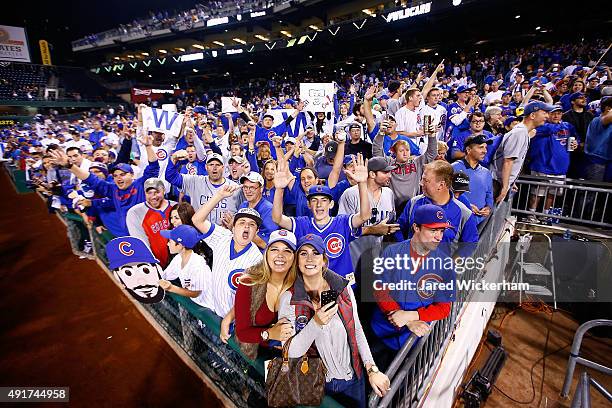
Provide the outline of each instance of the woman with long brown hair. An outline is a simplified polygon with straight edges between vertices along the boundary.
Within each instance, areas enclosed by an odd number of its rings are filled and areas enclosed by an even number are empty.
[[[260,262],[247,270],[244,275],[240,277],[236,293],[233,317],[231,311],[222,322],[221,337],[224,341],[224,334],[228,334],[229,322],[235,317],[235,331],[242,350],[249,358],[256,359],[260,345],[269,349],[288,339],[293,330],[286,319],[278,320],[278,314],[280,295],[292,286],[297,274],[294,262],[296,243],[296,236],[290,231],[280,229],[271,233],[263,258]]]

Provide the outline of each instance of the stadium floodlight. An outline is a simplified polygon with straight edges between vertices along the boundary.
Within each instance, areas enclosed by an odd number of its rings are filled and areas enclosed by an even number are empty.
[[[203,50],[205,47],[199,44],[192,44],[192,47],[196,48],[201,49]]]
[[[245,45],[246,43],[247,42],[243,40],[238,38],[233,38],[233,42],[234,41],[241,44]]]
[[[141,55],[145,56],[149,56],[149,53],[145,52],[142,52]]]
[[[139,70],[140,73],[144,73],[144,70],[142,69]]]
[[[196,73],[198,72],[198,69],[194,68],[193,67],[193,72]]]
[[[314,25],[309,25],[309,29],[310,28],[316,31],[323,31],[319,28],[317,27],[319,26],[317,26],[313,24]]]
[[[153,76],[150,74],[148,74],[148,77],[151,78]]]
[[[168,52],[166,51],[167,50],[162,49],[158,50],[158,53],[162,53],[165,54]]]
[[[116,60],[120,60],[120,57],[116,56],[113,58]]]
[[[372,10],[368,9],[362,9],[362,12],[372,17],[376,17],[376,15]]]
[[[254,37],[259,39],[263,41],[269,41],[269,38],[259,34],[255,34],[257,35],[254,35]]]
[[[292,38],[292,34],[289,32],[285,30],[283,30],[279,32],[287,37]]]
[[[219,41],[213,41],[213,43],[222,47],[226,46],[225,45],[223,42]]]
[[[176,75],[176,72],[174,71],[170,72],[173,74],[171,75]]]
[[[180,47],[176,47],[175,49],[181,52],[185,52],[185,49]]]
[[[204,54],[201,52],[197,53],[186,54],[181,56],[180,57],[181,62],[187,62],[196,60],[200,60],[204,59]]]
[[[134,58],[134,55],[130,55],[132,54],[126,56],[129,58]]]

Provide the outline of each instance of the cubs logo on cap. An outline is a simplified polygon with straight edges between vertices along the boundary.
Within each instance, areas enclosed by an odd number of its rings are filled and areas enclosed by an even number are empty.
[[[151,263],[155,264],[160,262],[154,256],[151,251],[141,239],[129,236],[115,238],[106,244],[106,251],[109,262],[110,269],[116,269],[130,263]]]
[[[431,204],[425,204],[418,207],[414,210],[413,223],[429,228],[453,228],[448,219],[444,210],[439,206]]]

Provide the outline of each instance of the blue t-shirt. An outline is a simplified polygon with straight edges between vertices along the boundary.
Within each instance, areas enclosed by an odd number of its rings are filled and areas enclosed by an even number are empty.
[[[301,237],[311,233],[319,236],[324,240],[325,246],[325,251],[329,259],[329,269],[344,277],[354,272],[350,254],[349,244],[354,240],[361,235],[361,227],[356,229],[352,228],[352,218],[354,214],[349,215],[343,214],[335,217],[331,217],[328,223],[322,227],[316,224],[314,218],[305,216],[292,218],[292,230],[297,237]]]
[[[462,194],[459,198],[466,206],[469,210],[471,208],[470,204],[474,204],[479,210],[486,206],[492,209],[494,208],[492,182],[492,175],[490,171],[479,163],[474,169],[464,160],[460,160],[453,163],[452,166],[455,172],[463,171],[470,177],[470,191]],[[476,219],[478,224],[486,218],[473,214]],[[466,198],[467,202],[462,201],[462,198]]]
[[[196,160],[193,162],[183,161],[181,167],[179,172],[182,174],[195,175],[208,175],[205,165],[206,164],[204,161]]]

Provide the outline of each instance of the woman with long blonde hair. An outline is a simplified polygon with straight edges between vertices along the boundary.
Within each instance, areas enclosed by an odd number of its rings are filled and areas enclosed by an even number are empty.
[[[222,322],[221,338],[225,341],[223,334],[229,335],[229,324],[235,317],[235,332],[242,351],[250,358],[255,359],[260,346],[271,349],[288,339],[292,332],[292,328],[286,319],[278,320],[278,314],[280,295],[292,286],[297,276],[297,271],[294,261],[296,245],[296,236],[290,231],[280,229],[271,233],[263,258],[259,263],[251,267],[240,277],[235,299],[234,313],[230,312]]]

